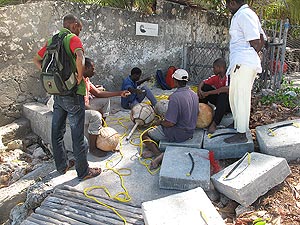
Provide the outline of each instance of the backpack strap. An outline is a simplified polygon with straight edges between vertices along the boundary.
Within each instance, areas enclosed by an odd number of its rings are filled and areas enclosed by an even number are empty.
[[[63,40],[63,44],[67,54],[70,57],[72,65],[74,71],[76,71],[76,64],[75,57],[72,53],[70,48],[70,44],[71,38],[72,38],[77,35],[70,33],[65,32],[65,33],[62,34],[65,35],[65,36]]]

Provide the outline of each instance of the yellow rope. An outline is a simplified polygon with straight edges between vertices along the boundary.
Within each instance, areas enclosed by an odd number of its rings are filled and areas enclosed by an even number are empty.
[[[129,168],[125,168],[115,169],[114,166],[111,166],[116,159],[120,157],[120,162],[123,158],[122,147],[123,149],[122,141],[125,136],[127,136],[128,127],[123,124],[121,120],[130,121],[126,118],[117,118],[117,123],[127,130],[124,133],[120,138],[120,156],[111,159],[106,161],[106,167],[105,171],[111,170],[113,172],[118,175],[121,182],[121,186],[124,191],[120,192],[113,196],[112,196],[106,186],[93,186],[85,188],[83,192],[86,197],[93,200],[99,204],[111,210],[123,221],[124,225],[128,224],[127,223],[126,219],[113,207],[104,203],[100,201],[95,197],[88,194],[91,191],[95,189],[102,189],[106,193],[109,198],[122,202],[128,202],[131,200],[131,196],[129,195],[128,191],[125,186],[123,176],[127,176],[131,175],[131,171]],[[140,146],[140,153],[138,158],[140,163],[146,167],[148,172],[153,175],[159,171],[160,167],[153,171],[150,170],[149,166],[152,159],[142,159],[141,155],[143,150],[143,142],[148,141],[155,143],[157,145],[156,141],[150,140],[142,140],[142,135],[149,130],[153,128],[152,125],[151,127],[142,132],[139,137],[137,136],[130,140],[130,144],[136,146]],[[132,140],[139,138],[140,142],[139,144],[135,144]],[[105,127],[108,125],[104,119],[103,122],[103,126]],[[121,173],[121,171],[128,171],[128,173]]]
[[[122,142],[123,138],[127,135],[126,132],[120,137],[120,155],[111,159],[106,161],[106,167],[105,171],[111,170],[114,173],[118,175],[121,182],[121,187],[122,187],[124,191],[120,192],[113,196],[111,194],[107,188],[106,186],[93,186],[85,188],[83,192],[86,197],[93,200],[99,204],[111,210],[123,221],[124,225],[128,224],[127,223],[126,219],[113,207],[104,203],[100,201],[95,197],[88,194],[91,191],[95,189],[102,189],[106,193],[109,198],[116,200],[120,202],[128,202],[131,200],[131,196],[129,195],[128,191],[125,186],[123,176],[127,176],[131,175],[131,171],[129,168],[125,168],[115,169],[114,166],[116,165],[112,165],[115,160],[119,158],[119,162],[121,161],[124,156],[123,157],[122,148]],[[120,121],[124,119],[123,118],[120,119],[120,118],[116,121],[123,127],[127,129],[127,127]],[[121,173],[121,171],[128,171],[128,173]],[[104,122],[104,126],[107,126],[106,122],[105,124]]]

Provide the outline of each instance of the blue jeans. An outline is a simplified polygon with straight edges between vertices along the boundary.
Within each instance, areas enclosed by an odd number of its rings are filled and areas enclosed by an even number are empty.
[[[154,107],[156,105],[157,101],[155,97],[149,88],[146,85],[140,88],[146,92],[139,94],[138,93],[136,99],[131,103],[129,103],[130,108],[131,108],[137,104],[142,102],[146,96],[147,97],[149,101],[150,100],[152,106]]]
[[[71,130],[73,153],[76,161],[75,166],[77,173],[78,178],[80,179],[84,177],[88,174],[89,167],[87,159],[87,149],[84,142],[84,126],[85,114],[84,97],[80,95],[75,95],[73,96],[54,96],[53,114],[52,123],[52,131],[51,136],[52,140],[53,154],[57,171],[61,173],[67,168],[68,162],[67,153],[65,148],[63,139],[66,131],[66,119],[68,118]]]

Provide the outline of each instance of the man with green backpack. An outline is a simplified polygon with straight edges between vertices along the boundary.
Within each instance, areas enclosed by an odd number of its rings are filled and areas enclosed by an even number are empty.
[[[83,79],[84,60],[83,47],[82,43],[79,37],[78,37],[82,29],[82,23],[74,15],[66,15],[63,20],[63,27],[58,34],[54,35],[38,52],[33,61],[38,68],[42,70],[41,77],[42,85],[48,93],[54,95],[54,100],[52,124],[51,139],[52,139],[53,155],[57,171],[61,174],[67,173],[68,169],[75,165],[79,181],[98,176],[101,172],[101,168],[89,168],[87,157],[87,147],[84,142],[84,128],[85,112],[84,97],[86,93],[85,83]],[[63,140],[66,129],[66,122],[67,116],[70,124],[72,140],[73,152],[75,160],[68,160],[66,151]]]

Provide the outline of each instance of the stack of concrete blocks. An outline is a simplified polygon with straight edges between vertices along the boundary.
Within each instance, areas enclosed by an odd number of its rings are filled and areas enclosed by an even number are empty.
[[[248,141],[245,143],[226,143],[225,144],[224,139],[229,137],[235,134],[236,130],[228,128],[224,128],[226,129],[218,129],[210,138],[207,133],[206,131],[203,142],[203,148],[214,152],[215,159],[221,159],[240,158],[247,152],[253,152],[254,150],[254,145],[253,140],[251,134],[249,130],[246,132],[246,134]]]
[[[258,198],[266,193],[271,189],[284,181],[291,172],[288,164],[286,159],[278,157],[271,156],[259,153],[254,152],[250,154],[250,164],[246,157],[239,166],[226,178],[228,174],[235,166],[239,161],[238,161],[216,174],[211,177],[213,183],[215,188],[221,193],[233,200],[244,206],[248,206],[255,202]]]
[[[167,146],[162,163],[159,176],[159,187],[165,189],[185,190],[189,190],[197,187],[201,187],[205,190],[210,190],[210,168],[209,153],[207,150],[201,149],[191,148],[185,147]]]
[[[300,119],[296,119],[298,120],[293,120],[280,122],[261,126],[256,127],[256,135],[259,146],[261,152],[266,154],[285,158],[289,161],[290,160],[295,160],[300,158],[300,127],[296,127],[300,125]],[[277,126],[284,126],[277,129],[272,133],[269,132],[269,129]]]
[[[34,133],[41,137],[44,142],[50,144],[52,148],[51,137],[52,115],[52,111],[45,105],[37,102],[33,102],[31,103],[27,103],[23,105],[23,113],[24,117],[28,119],[30,122],[31,128]],[[71,132],[69,125],[67,124],[65,136],[64,141],[65,147],[68,151],[72,151],[72,147]]]
[[[213,205],[203,190],[199,186],[198,188],[177,194],[155,200],[142,203],[142,211],[144,220],[146,225],[181,225],[185,224],[190,225],[205,225],[209,224],[218,225],[225,225],[224,221],[218,213]]]

